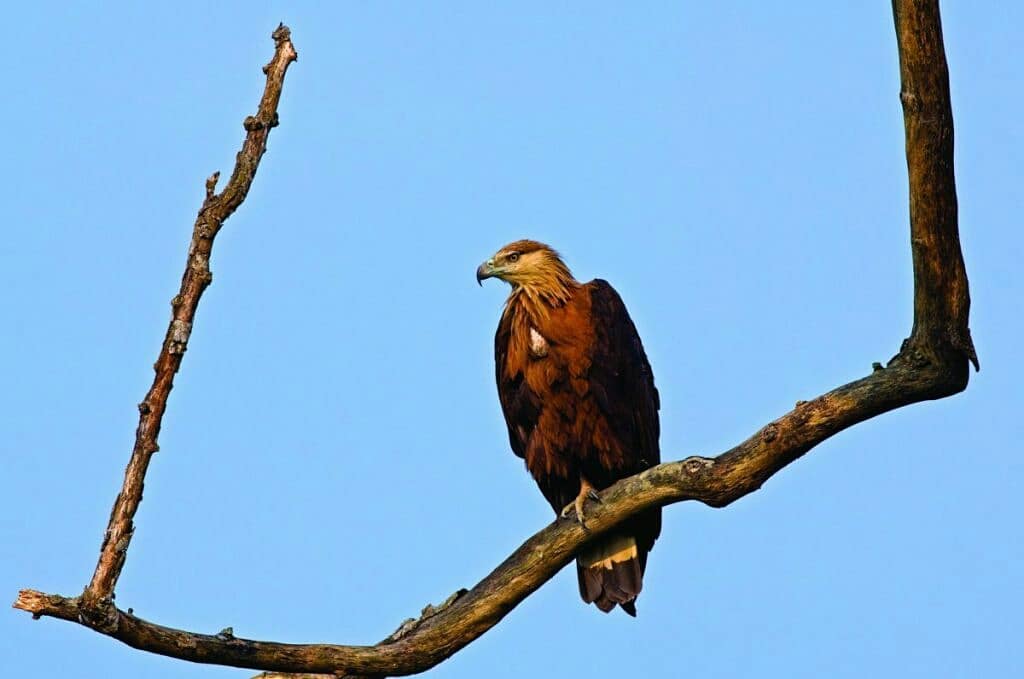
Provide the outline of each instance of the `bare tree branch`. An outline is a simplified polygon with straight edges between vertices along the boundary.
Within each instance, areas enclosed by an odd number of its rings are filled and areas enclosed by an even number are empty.
[[[932,351],[951,352],[947,359],[953,361],[963,354],[979,369],[979,364],[968,326],[970,298],[957,225],[958,211],[953,164],[954,134],[948,75],[937,0],[892,0],[898,42],[901,79],[901,101],[904,109],[906,148],[910,187],[911,238],[914,272],[914,324],[910,342],[921,347],[930,346]]]
[[[735,447],[714,458],[694,457],[657,466],[604,490],[601,502],[588,513],[588,531],[572,520],[558,520],[532,537],[471,590],[457,592],[438,608],[428,607],[419,619],[408,621],[377,646],[275,643],[236,638],[229,629],[212,636],[158,626],[114,607],[109,600],[123,560],[138,495],[127,486],[118,500],[96,577],[81,597],[70,598],[23,590],[14,605],[38,617],[46,615],[84,624],[136,648],[191,661],[254,668],[276,673],[397,676],[422,672],[443,661],[496,625],[506,614],[567,564],[583,544],[639,511],[688,499],[721,508],[756,490],[775,473],[839,431],[887,411],[916,402],[953,395],[968,386],[968,361],[977,362],[968,327],[968,285],[959,243],[953,164],[953,129],[948,80],[937,0],[893,0],[900,64],[910,187],[910,214],[915,286],[914,325],[910,336],[886,367],[876,364],[871,374],[797,406]],[[201,265],[191,274],[196,253],[208,258],[211,237],[202,236],[212,220],[205,203],[197,221],[189,267],[161,357],[172,364],[161,400],[142,404],[162,414],[170,379],[183,351],[198,295],[208,280],[208,270]],[[128,471],[138,492],[160,420],[144,412],[133,462],[141,457],[140,468]],[[291,57],[283,56],[280,38],[267,86],[279,64],[281,78]],[[262,126],[273,118],[256,116]],[[184,324],[178,338],[175,323]]]
[[[172,300],[172,317],[159,355],[154,365],[155,376],[152,386],[139,406],[140,418],[133,450],[126,472],[122,489],[115,501],[101,547],[98,563],[91,581],[81,596],[81,615],[99,627],[117,626],[117,613],[112,604],[116,582],[120,575],[134,530],[133,518],[142,499],[144,478],[152,455],[159,449],[157,440],[170,391],[186,350],[199,300],[213,279],[209,264],[214,239],[225,221],[243,202],[251,186],[261,158],[265,151],[270,130],[278,124],[277,108],[287,67],[298,58],[290,39],[290,30],[282,24],[272,33],[276,48],[273,58],[263,69],[268,79],[256,115],[247,118],[244,123],[247,134],[230,179],[221,194],[215,194],[219,171],[206,180],[205,199],[196,219],[180,290]]]

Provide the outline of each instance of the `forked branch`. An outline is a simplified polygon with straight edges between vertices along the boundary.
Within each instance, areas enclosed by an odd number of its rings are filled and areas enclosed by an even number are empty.
[[[421,672],[443,661],[496,625],[506,614],[566,565],[587,541],[646,508],[692,499],[720,508],[756,490],[775,473],[839,431],[887,411],[916,402],[948,396],[965,389],[968,381],[968,361],[977,362],[968,327],[969,300],[967,279],[959,242],[953,163],[953,128],[948,79],[937,0],[893,0],[902,85],[910,191],[910,215],[915,287],[913,330],[895,357],[866,376],[804,403],[762,428],[745,441],[714,458],[695,457],[663,464],[611,486],[588,514],[588,532],[572,520],[558,521],[537,533],[471,590],[457,593],[437,609],[428,607],[420,619],[409,621],[378,645],[285,644],[241,639],[226,631],[214,636],[161,627],[114,607],[110,599],[122,565],[146,464],[153,451],[171,377],[179,365],[198,298],[208,281],[209,247],[233,197],[243,198],[248,188],[242,154],[229,186],[219,197],[210,192],[197,221],[185,277],[158,366],[158,378],[142,406],[139,436],[94,579],[82,596],[71,598],[24,590],[14,605],[38,616],[50,616],[84,624],[137,648],[186,660],[280,672],[399,676]],[[279,46],[268,72],[268,93],[275,73],[281,76],[294,55],[286,34],[276,37]],[[264,104],[276,105],[280,82],[273,97],[265,96],[245,143],[262,131],[262,145],[273,120]]]

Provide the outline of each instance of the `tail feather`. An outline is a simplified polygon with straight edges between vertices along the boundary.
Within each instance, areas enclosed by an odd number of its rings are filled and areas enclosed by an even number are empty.
[[[579,555],[577,559],[578,578],[581,597],[587,603],[594,603],[602,612],[610,612],[617,604],[632,617],[636,615],[635,600],[641,590],[646,553],[641,553],[633,536],[613,534],[602,539]]]

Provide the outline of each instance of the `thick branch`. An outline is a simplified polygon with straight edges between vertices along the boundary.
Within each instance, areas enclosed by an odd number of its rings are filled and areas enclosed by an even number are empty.
[[[914,302],[914,325],[911,340],[921,350],[931,354],[947,352],[965,356],[978,368],[978,361],[968,327],[970,297],[957,226],[958,209],[953,164],[954,133],[948,74],[937,0],[892,0],[898,42],[909,183],[911,234],[915,285]]]
[[[420,620],[408,621],[394,634],[376,646],[301,645],[245,640],[227,633],[204,635],[158,626],[110,606],[106,625],[83,616],[84,598],[69,598],[23,590],[14,606],[33,613],[83,623],[137,648],[192,661],[253,668],[277,672],[376,675],[403,675],[426,671],[478,638],[570,561],[582,544],[646,508],[692,499],[721,508],[754,491],[778,471],[839,431],[882,413],[912,403],[951,395],[967,387],[967,359],[976,361],[968,329],[969,296],[958,236],[952,150],[952,119],[937,0],[894,0],[907,136],[915,290],[915,318],[911,336],[887,366],[876,365],[873,373],[807,402],[799,402],[793,410],[765,426],[747,440],[715,458],[692,457],[658,466],[611,486],[588,515],[588,532],[571,520],[560,520],[537,533],[470,591],[456,595],[438,609],[425,610]]]
[[[206,181],[206,197],[196,219],[186,265],[179,292],[172,300],[172,317],[161,349],[154,366],[155,376],[151,387],[139,406],[140,416],[134,447],[125,474],[123,486],[114,503],[95,572],[82,597],[83,614],[101,626],[116,625],[116,613],[110,604],[134,529],[133,518],[142,499],[144,478],[152,455],[159,449],[157,440],[170,391],[186,350],[199,300],[212,279],[209,263],[214,240],[224,222],[240,205],[249,191],[272,128],[278,124],[277,110],[286,70],[297,54],[291,42],[289,29],[282,25],[272,34],[276,47],[273,59],[263,68],[267,76],[266,86],[256,114],[246,119],[244,124],[247,134],[230,179],[221,194],[214,193],[219,173],[215,173]]]

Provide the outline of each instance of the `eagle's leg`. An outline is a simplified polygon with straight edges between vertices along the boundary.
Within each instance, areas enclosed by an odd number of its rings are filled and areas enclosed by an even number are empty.
[[[580,492],[572,503],[569,503],[561,512],[561,517],[567,517],[571,511],[575,511],[576,517],[582,527],[586,529],[584,508],[587,498],[600,503],[600,498],[596,490],[586,479],[581,476]]]

